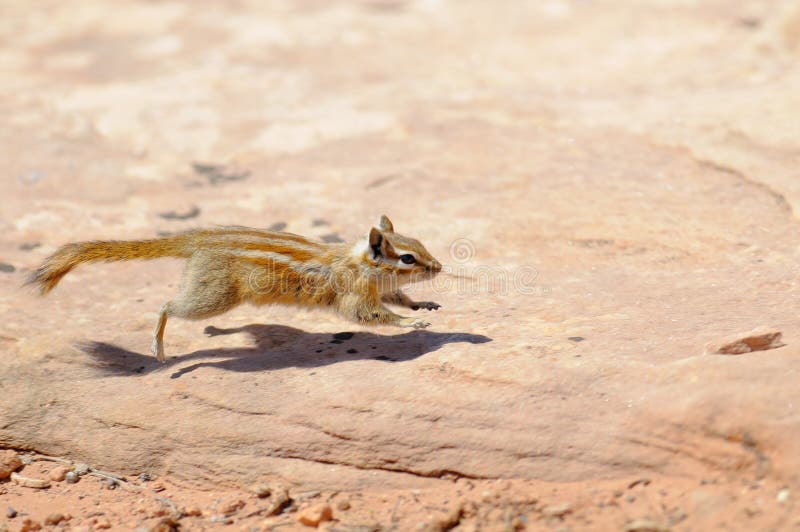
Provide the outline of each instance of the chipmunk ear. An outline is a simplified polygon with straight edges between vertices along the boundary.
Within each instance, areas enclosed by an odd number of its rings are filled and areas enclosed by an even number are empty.
[[[368,239],[371,258],[376,259],[381,256],[386,257],[391,249],[391,245],[385,237],[380,229],[373,227],[370,231]]]
[[[376,225],[376,227],[382,231],[387,232],[394,232],[393,224],[386,215],[382,215]]]

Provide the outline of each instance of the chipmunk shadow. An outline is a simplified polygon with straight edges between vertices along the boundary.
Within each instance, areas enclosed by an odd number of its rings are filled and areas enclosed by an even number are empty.
[[[158,363],[152,355],[136,353],[114,345],[100,342],[89,342],[78,345],[79,349],[94,359],[98,368],[105,373],[117,375],[139,375],[172,368],[179,366],[170,376],[175,379],[202,367],[211,367],[240,372],[266,371],[292,367],[318,367],[346,361],[369,359],[391,362],[407,361],[434,351],[449,343],[467,343],[476,344],[490,342],[491,338],[485,336],[465,333],[442,333],[423,330],[416,330],[397,335],[380,335],[367,332],[312,333],[291,327],[279,325],[250,324],[242,327],[223,329],[212,326],[206,327],[205,332],[209,337],[244,333],[250,336],[255,345],[248,347],[204,349],[187,354],[168,357],[165,364]]]

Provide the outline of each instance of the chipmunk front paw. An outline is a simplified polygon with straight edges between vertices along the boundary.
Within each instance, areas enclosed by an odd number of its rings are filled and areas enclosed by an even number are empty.
[[[412,310],[426,309],[430,311],[431,310],[437,310],[442,307],[440,304],[430,301],[426,302],[415,302],[411,307]]]
[[[422,329],[430,326],[430,323],[420,319],[414,318],[404,318],[398,323],[402,327],[408,327],[418,329]]]

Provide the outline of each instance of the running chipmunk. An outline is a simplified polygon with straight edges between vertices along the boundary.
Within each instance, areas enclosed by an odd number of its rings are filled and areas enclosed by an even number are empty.
[[[385,307],[384,303],[396,304],[415,310],[441,308],[435,302],[414,302],[399,289],[404,284],[432,278],[443,269],[418,240],[395,233],[392,222],[384,215],[365,237],[353,244],[319,243],[295,234],[238,227],[223,227],[206,230],[192,230],[163,238],[132,241],[93,241],[66,244],[49,257],[29,278],[26,284],[36,285],[43,296],[53,289],[63,276],[81,263],[88,262],[178,257],[187,259],[182,278],[180,294],[161,308],[155,329],[151,350],[160,362],[165,362],[163,339],[168,316],[199,320],[219,315],[245,302],[257,305],[274,303],[331,308],[346,318],[367,325],[387,324],[401,327],[422,328],[431,325],[421,319],[399,316]]]

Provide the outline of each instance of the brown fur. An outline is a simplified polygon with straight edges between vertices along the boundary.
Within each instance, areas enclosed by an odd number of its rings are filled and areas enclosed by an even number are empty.
[[[365,324],[384,324],[420,328],[430,324],[418,319],[399,316],[385,307],[383,303],[397,304],[416,310],[421,308],[438,309],[440,305],[430,302],[413,302],[400,289],[401,284],[434,277],[442,267],[417,240],[396,234],[390,221],[384,215],[362,244],[322,244],[294,234],[237,227],[190,231],[166,238],[134,241],[103,241],[72,243],[63,246],[46,260],[29,278],[28,283],[37,286],[43,295],[51,291],[63,276],[82,263],[88,262],[179,257],[188,259],[183,273],[181,293],[162,307],[154,333],[152,352],[164,362],[163,338],[167,317],[172,316],[188,319],[203,319],[223,313],[244,302],[260,305],[276,303],[331,308],[347,318]],[[400,258],[413,253],[416,262],[407,265]]]

